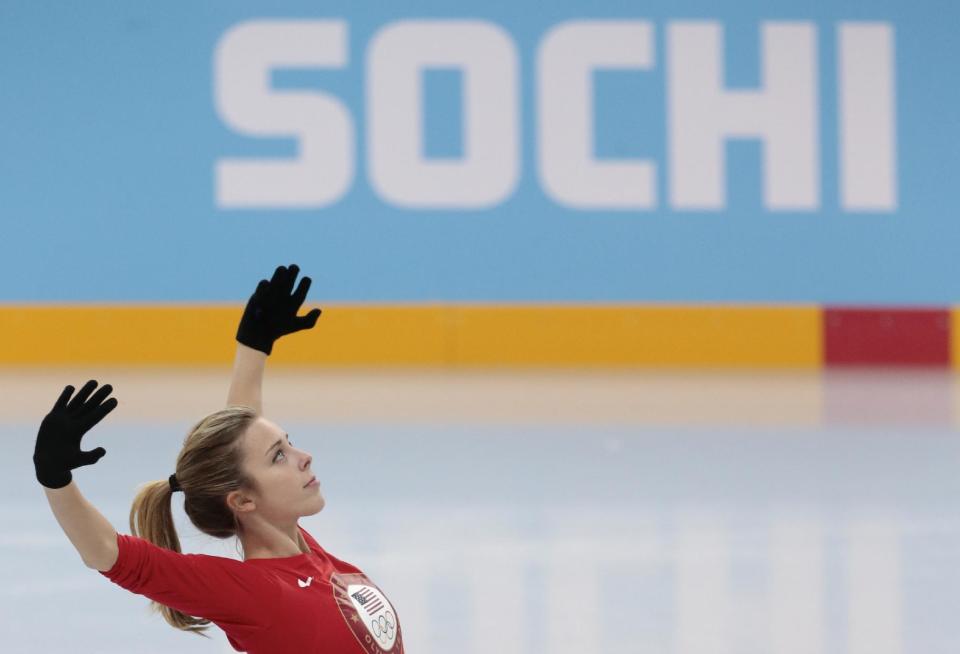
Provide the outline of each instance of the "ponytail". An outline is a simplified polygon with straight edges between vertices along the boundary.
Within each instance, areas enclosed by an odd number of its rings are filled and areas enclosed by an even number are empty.
[[[135,496],[130,514],[130,531],[132,535],[142,538],[166,549],[181,553],[181,545],[174,525],[172,511],[172,498],[173,492],[167,480],[150,482],[143,485]],[[191,616],[155,601],[151,600],[149,608],[153,613],[161,613],[164,619],[172,626],[180,630],[195,633],[206,638],[210,637],[204,633],[211,621],[206,619]]]

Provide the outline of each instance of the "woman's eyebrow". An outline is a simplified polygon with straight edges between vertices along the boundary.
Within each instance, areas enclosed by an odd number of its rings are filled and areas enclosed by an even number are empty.
[[[269,455],[270,451],[282,444],[282,439],[278,439],[274,444],[269,447],[265,454],[265,455]],[[285,436],[288,440],[289,438],[289,434],[285,432]]]

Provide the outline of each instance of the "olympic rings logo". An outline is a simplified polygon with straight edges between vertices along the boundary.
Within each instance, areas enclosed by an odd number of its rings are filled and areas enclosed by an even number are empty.
[[[385,611],[383,615],[379,616],[370,623],[370,630],[380,642],[388,642],[392,640],[394,636],[394,632],[396,624],[393,614],[389,611]]]

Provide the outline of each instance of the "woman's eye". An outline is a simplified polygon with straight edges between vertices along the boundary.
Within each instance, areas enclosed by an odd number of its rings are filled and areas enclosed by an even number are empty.
[[[278,449],[278,451],[274,458],[274,461],[276,461],[278,456],[283,452],[282,449]],[[293,445],[292,441],[289,441],[288,439],[288,444],[292,446]]]

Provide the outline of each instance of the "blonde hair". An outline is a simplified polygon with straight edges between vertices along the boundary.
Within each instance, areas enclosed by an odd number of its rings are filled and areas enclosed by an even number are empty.
[[[241,438],[259,414],[248,406],[230,406],[207,415],[193,426],[186,437],[176,462],[175,475],[184,493],[184,509],[191,522],[199,531],[219,539],[225,539],[241,535],[241,526],[236,515],[226,504],[226,496],[232,491],[240,489],[257,490],[255,480],[244,472],[242,461]],[[172,492],[168,479],[143,484],[135,495],[130,513],[130,530],[133,535],[143,538],[159,546],[180,553],[181,548],[172,517]],[[204,632],[212,621],[191,616],[151,600],[150,610],[161,613],[166,621],[175,628],[209,638]],[[238,537],[238,554],[241,545]]]

